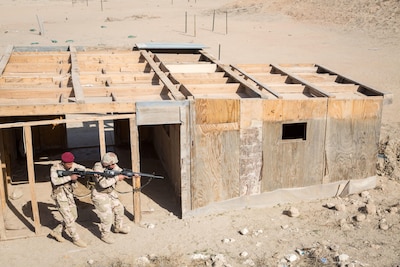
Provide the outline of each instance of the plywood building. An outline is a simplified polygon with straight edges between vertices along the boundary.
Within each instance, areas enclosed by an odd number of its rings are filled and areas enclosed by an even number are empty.
[[[1,211],[0,230],[4,234],[4,212],[9,195],[8,187],[18,169],[13,163],[22,156],[26,161],[26,177],[30,185],[37,183],[38,177],[35,166],[43,155],[57,156],[71,146],[68,137],[69,124],[78,122],[88,125],[95,122],[98,133],[95,143],[99,156],[107,151],[107,122],[113,123],[113,145],[121,146],[129,150],[129,168],[143,172],[143,143],[150,143],[162,165],[174,195],[180,204],[181,216],[186,217],[201,211],[237,207],[253,206],[289,200],[293,197],[307,198],[329,196],[373,187],[383,105],[391,103],[391,95],[366,86],[317,64],[245,64],[231,65],[223,63],[207,53],[200,44],[138,44],[132,48],[50,47],[10,47],[4,54],[0,63],[0,144],[1,162],[0,183]],[[35,228],[40,227],[35,190],[31,186],[31,198]]]

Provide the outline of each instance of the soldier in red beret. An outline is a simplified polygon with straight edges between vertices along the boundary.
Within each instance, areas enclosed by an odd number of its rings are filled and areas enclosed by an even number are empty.
[[[75,222],[78,216],[77,209],[73,193],[73,189],[77,186],[76,181],[80,176],[77,174],[72,174],[68,176],[59,176],[57,171],[72,171],[78,169],[78,170],[91,171],[91,170],[82,165],[75,163],[75,156],[70,152],[66,152],[61,155],[61,160],[54,163],[50,170],[51,181],[52,185],[52,196],[60,213],[63,221],[50,233],[57,241],[62,242],[66,240],[62,235],[64,228],[68,234],[72,239],[74,244],[80,247],[86,247],[87,245],[80,237],[77,231]]]

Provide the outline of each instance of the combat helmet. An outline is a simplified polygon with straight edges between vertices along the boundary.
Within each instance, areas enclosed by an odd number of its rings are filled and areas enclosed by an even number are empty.
[[[117,164],[118,163],[118,159],[117,155],[113,152],[106,152],[108,153],[104,154],[101,160],[101,162],[103,165],[104,166],[108,166],[113,164]]]

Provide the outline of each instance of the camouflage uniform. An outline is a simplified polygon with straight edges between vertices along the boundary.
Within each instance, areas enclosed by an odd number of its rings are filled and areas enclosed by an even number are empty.
[[[65,226],[66,232],[70,235],[76,245],[82,246],[78,244],[84,244],[80,239],[79,235],[78,235],[75,222],[78,216],[77,211],[77,207],[74,199],[73,190],[77,185],[75,181],[72,181],[70,176],[59,177],[56,170],[66,170],[62,162],[60,161],[52,165],[50,172],[52,187],[52,194],[51,196],[54,200],[63,220],[53,231],[53,235],[59,242],[64,241],[62,236],[62,232]],[[74,162],[70,170],[78,169],[81,170],[89,170],[85,166],[78,164]]]
[[[95,207],[98,216],[101,222],[99,226],[102,240],[107,243],[113,243],[114,241],[110,234],[112,225],[114,224],[114,229],[116,233],[128,233],[130,229],[127,227],[123,226],[124,207],[118,198],[118,194],[115,189],[116,184],[119,180],[118,174],[117,176],[107,178],[102,176],[98,176],[94,177],[94,186],[92,190],[92,201]],[[122,169],[115,163],[118,162],[115,154],[111,152],[115,157],[116,160],[111,164],[114,164],[112,168],[107,167],[107,161],[104,160],[110,152],[104,156],[102,162],[95,163],[93,170],[96,172],[103,172],[107,170],[122,171]]]

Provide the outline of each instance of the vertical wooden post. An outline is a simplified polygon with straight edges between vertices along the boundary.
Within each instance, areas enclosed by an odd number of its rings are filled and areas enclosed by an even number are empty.
[[[130,133],[131,152],[132,168],[134,170],[140,171],[140,161],[139,146],[139,142],[138,129],[136,124],[135,117],[129,119]],[[141,219],[141,207],[140,196],[141,192],[140,191],[141,183],[140,178],[134,178],[133,183],[133,197],[134,219],[134,223],[140,223]]]
[[[226,34],[228,34],[228,13],[226,10]]]
[[[187,12],[185,12],[185,33],[187,33]]]
[[[106,152],[105,134],[104,127],[104,120],[99,120],[98,123],[99,131],[99,135],[100,153],[100,157],[102,157]]]
[[[25,126],[23,127],[24,133],[24,139],[26,151],[27,168],[28,174],[28,178],[31,196],[31,204],[34,224],[35,230],[36,235],[39,235],[41,229],[38,205],[36,197],[35,188],[35,182],[34,165],[33,154],[32,139],[32,135],[31,126]]]
[[[218,55],[218,60],[220,60],[221,54],[221,44],[219,44]]]
[[[1,200],[0,207],[0,240],[5,240],[6,238],[5,220],[4,215],[4,211],[6,208],[6,200],[5,191],[6,193],[5,187],[7,186],[3,175],[3,166],[2,157],[4,153],[2,129],[0,129],[0,202]]]
[[[214,31],[214,30],[215,26],[214,28],[215,24],[215,11],[214,9],[213,16],[212,27],[212,31]]]
[[[194,15],[194,37],[196,37],[196,15]]]

